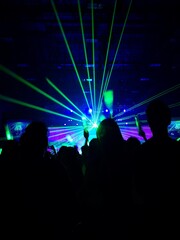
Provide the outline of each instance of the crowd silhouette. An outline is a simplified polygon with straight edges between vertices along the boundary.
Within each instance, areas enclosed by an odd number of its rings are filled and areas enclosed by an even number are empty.
[[[168,127],[171,122],[171,113],[167,105],[162,100],[158,99],[151,102],[147,107],[146,112],[147,120],[152,132],[152,137],[142,143],[134,137],[124,140],[119,127],[113,117],[102,120],[97,128],[96,137],[89,142],[89,132],[85,128],[84,133],[85,142],[81,149],[81,155],[75,146],[61,146],[59,150],[53,154],[47,151],[48,147],[48,129],[44,122],[34,121],[28,125],[18,141],[14,140],[7,141],[0,156],[0,199],[1,239],[10,239],[14,238],[23,239],[95,239],[99,238],[120,239],[131,239],[136,238],[143,239],[162,238],[166,237],[175,238],[179,233],[178,219],[179,215],[179,176],[180,142],[171,138],[168,133]]]

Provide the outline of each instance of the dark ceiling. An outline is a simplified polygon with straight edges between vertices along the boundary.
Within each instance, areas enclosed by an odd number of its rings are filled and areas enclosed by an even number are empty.
[[[32,109],[26,106],[20,106],[24,102],[62,114],[69,114],[68,110],[57,104],[57,100],[71,108],[71,104],[46,82],[47,77],[82,111],[86,110],[87,104],[81,86],[85,90],[85,95],[90,103],[89,82],[93,88],[94,80],[96,84],[96,96],[98,97],[105,65],[105,79],[110,72],[110,79],[108,89],[112,89],[114,93],[114,113],[121,111],[125,108],[130,108],[160,93],[162,98],[170,105],[179,102],[180,68],[180,34],[179,19],[180,1],[171,0],[117,0],[93,0],[79,0],[82,19],[82,25],[80,23],[78,0],[54,0],[54,6],[52,0],[8,0],[0,2],[0,84],[0,110],[1,118],[12,119],[39,119],[44,120],[50,125],[62,124],[66,119],[55,115]],[[84,37],[87,53],[91,82],[85,81],[88,77],[82,37],[82,26],[84,31]],[[180,118],[180,106],[172,108],[173,117]],[[117,2],[110,44],[108,45],[114,8]],[[148,101],[142,106],[133,110],[137,113],[144,110]],[[172,88],[177,85],[176,90],[163,94],[165,90]],[[92,41],[93,32],[92,12],[94,17],[94,41]],[[39,90],[28,87],[28,83],[33,84]],[[44,92],[52,96],[55,101],[45,96]],[[11,103],[12,98],[21,102]],[[58,15],[63,31],[58,24]],[[19,76],[19,80],[16,79],[14,73]],[[57,16],[53,10],[57,8]],[[106,54],[109,46],[109,55]],[[3,96],[11,97],[9,100]],[[24,78],[26,82],[22,83]],[[39,89],[44,91],[40,93]]]

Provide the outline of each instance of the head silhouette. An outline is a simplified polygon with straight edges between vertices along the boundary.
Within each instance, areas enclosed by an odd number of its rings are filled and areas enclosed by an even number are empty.
[[[159,99],[152,101],[147,107],[146,111],[147,119],[149,125],[152,131],[153,135],[156,134],[160,133],[167,132],[168,125],[171,123],[171,115],[169,107],[163,101]]]
[[[97,135],[98,140],[102,143],[112,143],[121,141],[125,140],[123,138],[119,127],[115,120],[112,118],[109,118],[102,120],[97,129],[96,135]]]
[[[21,137],[20,142],[22,149],[26,151],[29,151],[29,153],[35,154],[39,156],[42,156],[45,152],[47,148],[48,144],[48,134],[47,136],[48,131],[46,126],[45,123],[44,123],[40,121],[33,121],[26,127],[25,131]]]

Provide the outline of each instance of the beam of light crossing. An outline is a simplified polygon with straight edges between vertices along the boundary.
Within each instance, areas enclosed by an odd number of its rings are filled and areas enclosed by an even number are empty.
[[[92,122],[78,107],[61,91],[51,80],[50,80],[51,79],[46,78],[47,81],[50,86],[52,87],[62,96],[75,108],[83,115],[79,115],[78,113],[78,115],[82,117],[82,116],[86,118],[86,120],[90,121],[88,122]]]
[[[125,117],[122,117],[121,120],[122,121],[132,118],[134,118],[136,114],[137,115],[145,115],[146,114],[144,110],[143,112],[142,112],[135,114],[129,115]],[[114,118],[119,117],[117,115],[113,117],[116,121],[118,121]]]
[[[104,89],[106,91],[111,77],[113,69],[116,59],[119,49],[122,38],[124,31],[127,21],[131,7],[132,3],[132,0],[131,0],[129,4],[129,5],[125,19],[122,30],[120,36],[117,47],[115,53],[113,61],[111,65],[110,72],[108,78],[106,82],[106,86],[105,84]]]
[[[52,101],[65,108],[66,109],[71,110],[71,109],[62,103],[60,102],[56,99],[45,92],[31,83],[26,80],[20,76],[4,66],[0,65],[0,70],[7,74],[8,75],[12,77],[18,81],[29,87],[35,91],[39,93]],[[73,111],[73,113],[81,117],[81,115]]]
[[[78,133],[71,134],[71,137],[74,138],[79,135],[83,133],[82,132],[80,129]],[[67,144],[67,136],[64,137],[59,139],[60,143],[61,142],[65,140]]]
[[[29,103],[18,100],[10,97],[6,96],[0,94],[0,99],[5,101],[17,104],[23,106],[33,109],[48,113],[62,117],[75,120],[76,121],[82,122],[83,121],[72,117],[66,116],[68,115],[61,114],[57,112],[55,112],[51,110],[40,107]]]
[[[73,64],[74,69],[76,74],[81,88],[85,99],[87,104],[88,108],[90,108],[88,100],[85,93],[84,88],[81,81],[78,70],[77,69],[75,61],[73,56],[69,45],[64,31],[61,21],[56,8],[55,4],[53,0],[51,0],[51,5],[52,3],[53,10],[55,14],[58,24],[59,27],[63,37],[65,43],[70,57]]]
[[[71,135],[71,137],[75,139],[76,138],[77,138],[81,139],[83,136],[83,129],[79,130]]]
[[[95,67],[95,49],[94,40],[95,42],[94,35],[94,10],[93,5],[94,1],[92,0],[91,1],[91,17],[92,29],[91,27],[92,33],[92,54],[93,70],[93,91],[94,89],[93,93],[94,101],[93,100],[94,104],[94,112],[96,112],[96,82]]]
[[[89,68],[88,65],[89,67],[88,61],[87,52],[85,40],[84,30],[82,16],[80,1],[81,0],[78,0],[78,9],[80,21],[81,30],[82,34],[82,38],[84,51],[85,57],[86,66],[88,79],[92,78],[90,76]],[[94,109],[94,105],[92,93],[91,83],[89,82],[88,82],[89,84],[90,94],[92,106],[93,110]]]
[[[49,139],[52,138],[59,136],[65,135],[66,134],[70,134],[72,131],[72,133],[82,131],[82,128],[81,130],[77,129],[72,130],[72,129],[68,131],[64,131],[60,133],[55,134],[51,134],[49,137]]]
[[[69,128],[63,128],[65,129],[61,128],[63,129],[53,130],[49,130],[49,134],[50,136],[53,132],[53,134],[56,133],[60,134],[61,133],[69,133],[74,131],[78,129],[81,129],[82,131],[82,125],[81,127],[77,126],[69,126]]]
[[[180,106],[180,102],[175,103],[167,106],[169,106],[169,108],[173,108],[179,106]]]
[[[130,111],[147,103],[153,100],[155,100],[155,99],[167,94],[178,89],[179,87],[180,89],[180,84],[178,84],[165,90],[145,100],[139,103],[134,105],[134,106],[127,109],[126,108],[126,112]],[[122,113],[116,114],[114,117],[120,116],[124,114],[123,111]]]
[[[103,95],[102,90],[104,85],[104,81],[105,75],[107,64],[108,57],[110,46],[111,41],[112,33],[114,22],[115,15],[117,3],[117,0],[115,0],[114,8],[112,18],[110,30],[109,36],[107,49],[106,53],[104,66],[102,79],[100,91],[99,95],[98,108],[99,110],[100,108],[100,101],[102,101]]]
[[[116,59],[120,46],[120,45],[124,31],[126,25],[130,10],[132,4],[132,0],[131,0],[129,4],[129,5],[125,19],[122,30],[120,36],[117,47],[115,53],[113,61],[111,65],[110,71],[108,73],[108,77],[107,75],[106,80],[104,84],[103,92],[106,92],[108,87],[109,82],[112,74],[113,69]],[[102,105],[102,102],[103,94],[102,94],[100,102],[101,104],[99,108],[101,109]]]

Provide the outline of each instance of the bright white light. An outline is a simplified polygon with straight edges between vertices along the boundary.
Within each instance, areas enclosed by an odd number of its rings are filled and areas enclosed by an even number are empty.
[[[69,135],[66,136],[66,137],[69,142],[73,142],[73,138]]]
[[[97,123],[93,123],[93,128],[98,128],[98,127]]]
[[[89,109],[89,113],[92,113],[92,109]]]

